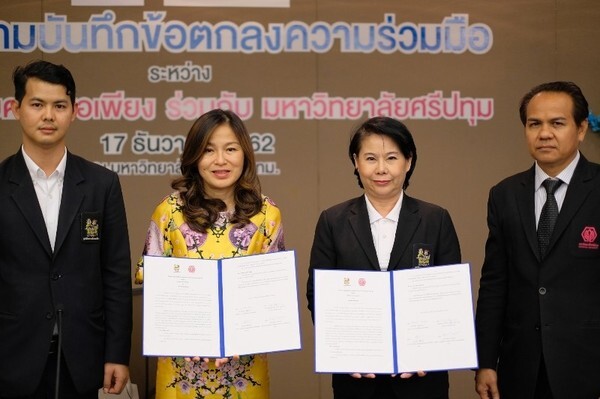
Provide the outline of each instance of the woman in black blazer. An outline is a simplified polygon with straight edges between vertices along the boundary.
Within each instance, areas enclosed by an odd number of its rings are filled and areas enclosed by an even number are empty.
[[[409,197],[404,191],[415,168],[417,157],[416,148],[411,134],[402,122],[386,117],[374,117],[363,123],[355,132],[350,142],[348,154],[354,166],[359,186],[364,189],[364,195],[334,206],[322,212],[318,221],[311,253],[307,292],[308,306],[314,319],[313,270],[318,269],[375,270],[395,270],[423,266],[454,264],[461,262],[459,242],[449,213],[439,206]],[[366,374],[334,374],[332,384],[335,399],[443,399],[448,398],[448,372],[433,372],[416,375],[402,374],[398,376]],[[418,256],[420,252],[429,254],[429,257]]]

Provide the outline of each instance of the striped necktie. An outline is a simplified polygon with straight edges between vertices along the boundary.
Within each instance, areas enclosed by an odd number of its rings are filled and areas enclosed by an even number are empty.
[[[542,183],[547,193],[547,199],[542,209],[538,225],[538,229],[537,231],[540,254],[542,259],[545,257],[553,230],[559,213],[557,201],[554,195],[555,192],[562,182],[561,180],[553,180],[549,178]]]

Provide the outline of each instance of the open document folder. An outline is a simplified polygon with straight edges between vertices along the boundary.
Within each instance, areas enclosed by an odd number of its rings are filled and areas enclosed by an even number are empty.
[[[217,260],[144,256],[144,289],[143,354],[153,356],[187,356],[220,357],[301,349],[295,258],[293,250]]]
[[[386,272],[314,269],[316,371],[331,373],[369,373],[392,374],[408,372],[476,368],[478,364],[477,360],[473,313],[470,270],[468,264],[453,265],[399,270]]]

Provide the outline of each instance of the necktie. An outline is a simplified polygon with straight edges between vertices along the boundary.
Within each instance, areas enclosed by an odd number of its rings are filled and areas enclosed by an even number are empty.
[[[546,254],[549,243],[559,212],[557,203],[554,194],[556,190],[562,182],[561,180],[553,180],[549,178],[542,183],[547,193],[547,199],[542,209],[538,225],[538,230],[537,230],[540,253],[543,259]]]

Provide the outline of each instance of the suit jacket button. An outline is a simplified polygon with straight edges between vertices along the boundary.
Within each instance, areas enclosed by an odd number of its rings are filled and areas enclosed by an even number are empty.
[[[547,291],[545,287],[540,287],[538,291],[540,295],[545,295]]]
[[[61,278],[62,276],[60,274],[56,273],[54,273],[51,278],[51,279],[55,281]]]
[[[539,324],[535,324],[535,327],[534,327],[536,331],[539,331],[540,329],[540,325]]]
[[[47,312],[46,315],[46,319],[51,320],[53,318],[54,314],[53,312]]]

